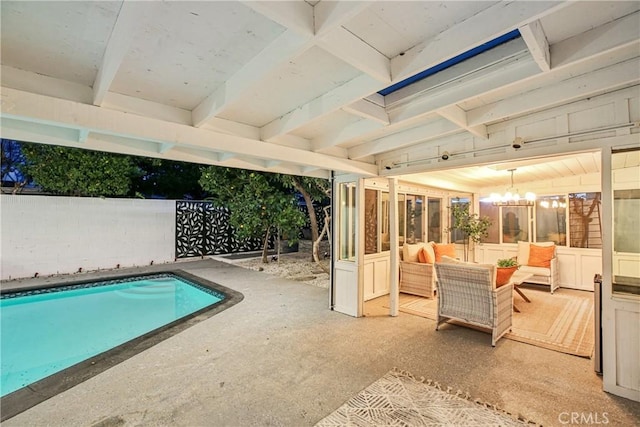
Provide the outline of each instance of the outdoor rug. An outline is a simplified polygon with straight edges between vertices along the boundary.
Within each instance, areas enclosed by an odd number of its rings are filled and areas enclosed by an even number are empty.
[[[553,295],[547,290],[522,287],[522,291],[530,298],[531,303],[527,303],[521,299],[519,295],[514,294],[514,302],[521,312],[514,312],[512,331],[506,334],[505,338],[534,345],[556,351],[588,358],[592,357],[594,349],[594,313],[593,294],[589,292],[566,289],[556,290]],[[404,294],[400,294],[400,311],[435,320],[437,319],[437,299],[428,299]]]
[[[408,373],[394,368],[378,380],[349,400],[334,412],[319,422],[316,426],[323,427],[354,426],[362,427],[367,426],[510,426],[536,425],[520,417],[514,416],[493,406],[477,401],[471,401],[468,395],[460,393],[452,394],[450,389],[443,391],[439,384],[417,379]]]

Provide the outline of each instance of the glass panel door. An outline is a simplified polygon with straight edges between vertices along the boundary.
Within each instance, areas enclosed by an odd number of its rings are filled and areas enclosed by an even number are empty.
[[[356,184],[353,182],[339,184],[339,222],[340,226],[338,239],[339,255],[339,260],[355,261],[355,255],[356,248],[355,244],[356,224]]]
[[[614,294],[640,295],[640,159],[640,150],[613,153],[612,158],[613,215],[613,243],[612,288]]]
[[[424,196],[412,195],[406,195],[406,225],[407,223],[406,232],[406,241],[411,244],[422,241],[423,237],[423,218]]]
[[[441,243],[442,235],[441,219],[442,215],[441,207],[442,203],[442,199],[436,198],[428,198],[428,236],[427,241],[431,242]]]
[[[381,251],[390,251],[390,218],[390,214],[389,193],[384,191],[381,194],[381,214],[382,218],[380,226],[381,226]]]
[[[502,207],[502,215],[503,243],[515,243],[519,241],[529,241],[529,208],[525,206],[510,206],[508,207]]]
[[[554,196],[544,196],[537,199],[536,204],[536,242],[546,242],[551,241],[561,246],[566,246],[566,219],[567,203],[564,195],[558,195]]]

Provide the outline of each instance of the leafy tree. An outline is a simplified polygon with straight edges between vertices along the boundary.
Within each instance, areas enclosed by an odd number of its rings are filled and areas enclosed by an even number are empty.
[[[172,199],[202,199],[206,196],[198,182],[201,175],[201,165],[193,163],[189,163],[169,160],[138,157],[132,158],[138,169],[139,178],[133,180],[130,195],[143,195],[147,197],[157,196]]]
[[[202,170],[202,175],[199,182],[203,189],[209,193],[216,204],[227,207],[231,211],[229,220],[240,238],[261,235],[264,243],[262,261],[267,264],[267,253],[270,236],[275,235],[288,237],[290,244],[296,241],[300,227],[304,224],[304,214],[298,209],[294,194],[283,183],[280,175],[236,169],[215,167],[208,167]]]
[[[465,260],[467,262],[470,243],[469,241],[473,241],[475,243],[480,243],[482,238],[488,236],[488,231],[492,223],[491,219],[487,216],[481,217],[477,214],[471,214],[469,204],[467,203],[453,203],[450,208],[453,219],[452,227],[450,227],[448,231],[460,230],[464,235],[463,243]]]
[[[21,148],[26,161],[19,168],[24,175],[31,176],[38,185],[45,191],[60,195],[85,196],[124,196],[129,192],[132,179],[139,175],[139,171],[135,166],[131,156],[126,156],[75,148],[70,148],[41,144],[28,144],[24,143]]]
[[[319,238],[319,227],[313,203],[322,201],[328,197],[330,192],[330,182],[326,179],[286,175],[280,175],[285,186],[295,188],[304,198],[308,213],[311,231],[311,239],[314,245],[312,255],[312,260],[318,261],[317,250],[317,245]]]
[[[198,182],[201,166],[197,164],[167,160],[90,151],[74,148],[53,146],[2,140],[2,172],[3,180],[9,179],[16,182],[15,176],[22,177],[21,187],[33,181],[45,191],[61,195],[92,196],[157,197],[173,199],[203,199],[204,193]]]

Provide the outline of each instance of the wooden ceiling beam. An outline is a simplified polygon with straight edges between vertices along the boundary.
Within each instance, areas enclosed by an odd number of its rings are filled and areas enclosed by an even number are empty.
[[[291,132],[314,120],[320,118],[341,108],[346,104],[350,104],[362,98],[363,93],[371,93],[379,86],[378,82],[367,75],[361,75],[315,99],[303,105],[262,127],[261,133],[263,141],[268,141],[272,138]]]
[[[129,50],[129,46],[145,15],[144,10],[145,2],[129,1],[122,1],[120,10],[105,50],[100,67],[93,84],[93,105],[101,106],[120,66],[122,61]]]
[[[469,126],[476,126],[501,120],[510,117],[520,115],[555,105],[581,99],[610,90],[631,84],[640,82],[640,63],[637,58],[632,59],[586,74],[567,79],[555,84],[549,84],[532,90],[528,90],[525,94],[521,94],[476,108],[467,112]]]
[[[399,81],[425,70],[466,51],[471,46],[476,46],[489,41],[569,5],[571,2],[500,2],[443,31],[433,38],[422,42],[400,55],[391,59],[392,75],[394,81]]]
[[[519,31],[523,39],[527,45],[532,56],[543,72],[549,71],[551,68],[550,53],[550,47],[543,29],[541,22],[537,20],[520,27]]]
[[[193,148],[221,152],[226,152],[269,160],[283,161],[289,163],[369,176],[375,175],[377,169],[374,164],[339,158],[308,151],[192,127],[106,109],[98,107],[2,87],[3,98],[0,107],[0,111],[4,117],[63,128],[78,129],[86,129],[94,133],[156,143],[154,150],[157,154],[157,144],[168,143],[181,147]],[[73,131],[74,138],[77,142],[77,132]]]
[[[461,129],[456,125],[445,119],[437,119],[426,124],[403,130],[365,143],[354,147],[348,150],[350,159],[360,159],[365,157],[382,153],[389,150],[402,148],[433,139],[461,132]]]

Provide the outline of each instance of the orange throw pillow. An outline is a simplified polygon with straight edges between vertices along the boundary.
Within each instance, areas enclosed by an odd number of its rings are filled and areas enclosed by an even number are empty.
[[[530,244],[529,259],[527,265],[531,266],[538,267],[550,268],[550,262],[553,257],[555,249],[555,246],[539,246],[532,244]]]
[[[419,263],[425,263],[432,264],[433,262],[430,255],[425,248],[421,248],[419,252],[418,253],[418,259]]]
[[[451,243],[452,244],[435,244],[434,249],[436,258],[435,261],[440,262],[443,256],[447,256],[452,258],[456,258],[455,248],[455,244]]]

